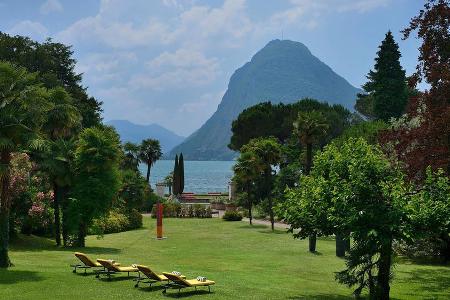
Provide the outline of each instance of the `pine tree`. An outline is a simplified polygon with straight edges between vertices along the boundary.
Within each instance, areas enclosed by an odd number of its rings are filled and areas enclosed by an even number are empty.
[[[179,193],[179,164],[178,155],[176,155],[175,160],[173,175],[173,186],[172,191],[173,189],[173,193],[176,197]]]
[[[402,68],[399,61],[401,54],[398,49],[398,45],[395,41],[391,31],[388,31],[379,48],[374,69],[370,71],[367,77],[369,81],[363,86],[364,91],[373,99],[373,114],[376,119],[387,121],[392,117],[399,117],[404,111],[407,102],[408,92],[406,82],[405,72]]]
[[[179,170],[178,168],[179,176],[179,192],[180,194],[183,193],[184,189],[184,160],[183,155],[181,152],[179,159]]]

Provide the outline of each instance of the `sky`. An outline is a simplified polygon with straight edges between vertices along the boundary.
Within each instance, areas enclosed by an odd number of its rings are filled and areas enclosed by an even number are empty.
[[[103,120],[124,119],[139,124],[157,123],[185,137],[200,127],[216,110],[227,87],[229,79],[235,70],[251,59],[254,54],[273,39],[288,39],[301,42],[309,48],[311,52],[357,88],[365,83],[368,71],[373,67],[377,49],[388,29],[393,32],[402,54],[401,62],[408,75],[413,72],[417,63],[419,41],[414,38],[403,42],[400,32],[423,6],[423,1],[415,0],[199,0],[0,0],[0,31],[28,36],[41,42],[47,38],[73,46],[74,56],[78,61],[76,71],[84,74],[83,84],[88,87],[88,93],[103,102]]]

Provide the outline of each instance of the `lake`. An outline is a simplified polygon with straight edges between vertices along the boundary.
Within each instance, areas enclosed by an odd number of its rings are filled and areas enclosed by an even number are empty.
[[[232,168],[235,162],[233,161],[184,161],[185,179],[185,185],[184,192],[204,193],[213,192],[228,192],[228,183],[233,176]],[[159,160],[152,166],[150,180],[153,189],[157,182],[162,182],[163,180],[169,173],[173,171],[174,164],[174,160]],[[140,169],[143,175],[146,175],[147,166],[144,164],[140,164]]]

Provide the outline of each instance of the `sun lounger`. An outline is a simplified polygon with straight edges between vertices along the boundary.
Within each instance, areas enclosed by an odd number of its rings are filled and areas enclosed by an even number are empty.
[[[97,276],[95,277],[99,278],[101,274],[105,274],[108,278],[109,279],[111,278],[111,274],[120,273],[127,273],[128,277],[130,277],[130,273],[133,272],[140,272],[137,268],[133,266],[129,266],[123,267],[113,263],[111,260],[97,259],[97,262],[101,264],[104,268],[104,270],[102,271],[97,271]]]
[[[162,274],[159,274],[155,272],[150,268],[147,266],[140,265],[136,265],[137,269],[139,270],[140,274],[142,274],[145,276],[139,276],[135,285],[135,287],[138,287],[140,282],[145,283],[149,283],[150,287],[153,283],[159,282],[163,282],[168,283],[168,278]],[[185,278],[185,275],[180,277]]]
[[[206,286],[208,287],[208,291],[211,292],[210,287],[215,284],[215,282],[210,280],[200,281],[196,279],[192,279],[188,280],[177,275],[171,273],[163,272],[163,275],[167,277],[169,281],[169,283],[163,287],[165,288],[163,292],[164,293],[166,293],[168,288],[178,289],[178,293],[180,293],[180,290],[184,288],[194,287],[196,291],[197,287],[200,287]]]
[[[74,268],[72,273],[76,273],[76,270],[79,269],[84,269],[84,273],[86,274],[87,269],[94,268],[100,268],[104,269],[104,268],[101,264],[90,259],[86,254],[79,252],[75,252],[74,255],[83,263],[81,264],[74,264],[70,266]],[[114,264],[117,265],[121,265],[119,264]]]

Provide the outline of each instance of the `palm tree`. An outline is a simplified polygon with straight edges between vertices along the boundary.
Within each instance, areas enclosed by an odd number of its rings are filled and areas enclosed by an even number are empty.
[[[39,136],[39,131],[44,119],[45,112],[48,108],[47,96],[47,90],[36,85],[36,74],[31,74],[27,72],[25,68],[15,66],[6,62],[0,62],[0,267],[8,268],[11,264],[8,254],[9,234],[9,216],[11,207],[9,186],[10,182],[11,154],[24,148],[36,149],[42,147],[43,143]]]
[[[69,186],[71,174],[70,167],[70,151],[74,150],[67,147],[74,144],[64,142],[76,135],[81,128],[81,115],[77,109],[72,103],[73,101],[69,94],[62,87],[58,87],[49,91],[49,100],[51,107],[47,114],[47,119],[43,126],[43,130],[47,135],[50,146],[50,153],[45,153],[42,158],[45,161],[41,161],[45,171],[48,173],[53,186],[54,196],[54,200],[53,204],[54,208],[55,240],[57,245],[60,246],[61,242],[60,208],[61,204],[67,202],[67,189]],[[67,236],[64,240],[66,243]]]
[[[152,166],[157,160],[161,158],[162,154],[160,143],[158,140],[154,139],[147,139],[142,141],[140,148],[139,157],[141,161],[147,164],[147,172],[146,179],[150,187],[150,171]]]
[[[139,162],[139,158],[140,146],[134,143],[130,142],[127,142],[122,146],[125,153],[125,158],[123,164],[124,169],[129,169],[133,170],[138,171]]]
[[[322,113],[318,111],[299,112],[297,120],[293,124],[294,128],[294,132],[299,138],[301,144],[306,146],[306,155],[305,174],[309,175],[312,165],[312,154],[313,144],[317,142],[321,137],[325,136],[329,127],[326,119]],[[309,236],[309,252],[316,252],[316,234]]]
[[[262,199],[268,199],[269,212],[272,230],[274,230],[274,217],[272,193],[274,174],[272,167],[278,165],[281,159],[281,147],[275,137],[270,137],[268,138],[258,138],[250,140],[250,142],[241,148],[241,152],[253,152],[257,159],[258,164],[256,164],[255,168],[264,181],[259,182],[259,194]]]
[[[172,189],[174,173],[172,171],[171,173],[167,175],[164,179],[164,183],[169,189],[169,195],[173,194],[172,193]]]
[[[249,220],[250,225],[252,225],[252,211],[253,201],[252,188],[256,179],[257,179],[259,175],[258,168],[260,164],[257,160],[256,155],[252,152],[242,152],[233,168],[234,172],[234,176],[233,181],[235,181],[238,187],[246,193],[247,197],[246,205],[248,210]]]

